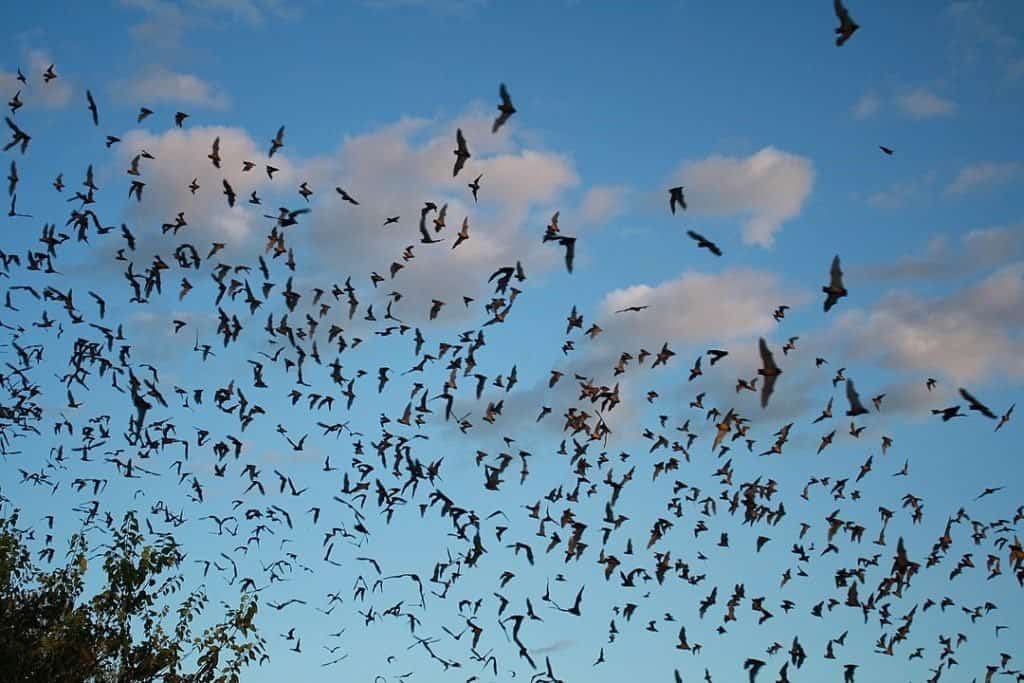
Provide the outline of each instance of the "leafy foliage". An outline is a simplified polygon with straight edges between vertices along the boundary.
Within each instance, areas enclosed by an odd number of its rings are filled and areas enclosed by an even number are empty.
[[[0,519],[0,668],[6,681],[125,683],[164,681],[168,683],[233,683],[239,681],[243,668],[266,658],[264,641],[253,624],[259,607],[252,593],[243,593],[237,608],[223,603],[223,619],[197,634],[192,629],[209,604],[202,585],[173,607],[175,597],[184,587],[184,578],[180,571],[184,558],[171,534],[158,532],[148,544],[133,511],[126,514],[120,526],[111,530],[111,541],[90,557],[84,533],[70,539],[65,566],[46,571],[34,565],[16,513]],[[84,598],[90,559],[101,558],[105,584],[93,597]]]

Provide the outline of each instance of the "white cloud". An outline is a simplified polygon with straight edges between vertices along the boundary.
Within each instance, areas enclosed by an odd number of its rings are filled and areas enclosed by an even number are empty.
[[[940,235],[931,239],[922,254],[901,257],[897,261],[851,268],[850,272],[857,275],[859,279],[895,280],[900,279],[935,279],[954,278],[973,273],[979,270],[997,267],[1019,258],[1024,247],[1024,225],[1010,225],[971,230],[960,236],[959,243],[952,245],[945,236]]]
[[[1000,226],[971,230],[962,237],[964,248],[958,257],[970,263],[979,265],[974,267],[995,266],[1014,258],[1024,244],[1024,223],[1010,226]]]
[[[125,98],[135,103],[151,106],[161,102],[169,102],[195,105],[217,109],[224,109],[228,104],[228,98],[223,94],[218,92],[207,82],[194,75],[175,72],[161,67],[151,69],[133,80],[121,84],[117,91]]]
[[[906,116],[920,119],[952,115],[956,109],[956,103],[950,99],[942,97],[924,87],[918,87],[905,90],[896,94],[888,94],[881,96],[873,92],[868,92],[861,96],[854,105],[851,111],[852,117],[859,120],[864,120],[875,116],[884,108],[888,109],[893,106]]]
[[[853,116],[857,119],[865,119],[871,117],[879,111],[881,105],[881,101],[879,97],[872,93],[867,93],[858,100],[853,109]]]
[[[601,324],[610,340],[620,332],[624,338],[637,337],[698,343],[724,341],[767,333],[776,326],[771,316],[775,307],[784,303],[795,306],[806,300],[804,295],[785,288],[774,273],[738,267],[716,274],[688,271],[676,278],[653,286],[641,284],[609,292],[602,303],[603,318]],[[639,313],[615,314],[616,309],[647,304],[650,308]]]
[[[767,247],[773,245],[774,237],[784,222],[798,215],[806,198],[810,193],[814,178],[813,163],[808,159],[769,146],[746,158],[730,157],[715,155],[700,161],[684,163],[673,176],[674,180],[686,187],[687,202],[693,212],[724,215],[743,214],[750,216],[743,230],[743,241]]]
[[[899,108],[906,114],[915,118],[928,118],[953,114],[956,105],[953,101],[941,97],[924,88],[919,87],[901,95],[896,96],[895,101]]]
[[[652,285],[640,284],[608,292],[592,315],[581,309],[585,319],[584,328],[595,322],[604,330],[595,340],[577,339],[577,353],[555,360],[553,367],[567,374],[554,388],[548,388],[546,375],[534,386],[510,396],[506,405],[507,419],[533,430],[539,405],[553,406],[556,416],[568,405],[580,405],[578,383],[571,379],[575,375],[592,378],[600,384],[619,384],[623,403],[604,417],[614,431],[631,431],[644,411],[644,396],[654,383],[668,382],[657,390],[669,401],[677,386],[678,368],[691,362],[709,346],[730,349],[729,356],[711,372],[701,389],[732,401],[736,376],[753,376],[757,366],[756,336],[770,335],[777,325],[770,316],[776,306],[785,302],[796,309],[808,301],[808,294],[786,287],[775,273],[738,267],[715,275],[698,271],[687,271],[673,279]],[[613,367],[624,350],[636,355],[642,347],[656,352],[665,341],[676,354],[664,373],[652,372],[650,360],[641,369],[634,360],[623,375],[613,376]],[[618,309],[636,305],[650,307],[640,312],[614,313]],[[550,418],[539,428],[558,430],[561,423]]]
[[[960,384],[983,381],[997,376],[1016,381],[1024,380],[1024,358],[1017,338],[1024,322],[1024,263],[1015,263],[1000,269],[979,283],[943,297],[924,298],[905,292],[892,292],[868,311],[850,311],[836,320],[835,328],[852,358],[868,358],[886,367],[901,371],[913,371],[950,378]]]
[[[626,188],[622,186],[595,186],[588,191],[581,202],[579,209],[580,220],[589,224],[603,224],[621,212],[623,208],[624,199],[627,192]]]
[[[412,244],[415,256],[388,286],[406,294],[395,311],[412,311],[418,317],[435,297],[448,302],[435,324],[444,325],[479,315],[479,308],[465,309],[461,296],[481,297],[493,287],[485,282],[495,269],[521,260],[528,276],[561,264],[561,251],[541,243],[542,227],[569,189],[580,184],[571,159],[559,153],[521,146],[515,136],[493,136],[490,132],[491,114],[480,112],[440,123],[410,118],[360,136],[347,137],[335,153],[303,165],[302,177],[321,193],[309,222],[318,249],[315,257],[336,271],[352,272],[354,282],[366,283],[374,270],[386,276],[390,262],[399,261],[404,247]],[[434,245],[421,244],[418,229],[420,211],[426,201],[448,205],[447,226],[437,236],[445,241]],[[457,178],[451,178],[455,129],[462,128],[473,156]],[[453,242],[465,216],[469,218],[470,239],[452,251]],[[358,207],[338,201],[332,186],[341,185],[361,202]],[[475,205],[466,184],[482,173],[479,202]],[[398,224],[382,229],[385,216],[401,216]]]
[[[1005,162],[986,161],[966,166],[959,171],[956,177],[946,188],[946,192],[952,194],[963,194],[980,187],[991,186],[1007,182],[1021,171],[1022,165],[1016,162]]]
[[[550,203],[564,189],[578,185],[579,180],[567,156],[531,150],[524,150],[517,154],[503,155],[480,162],[480,170],[489,180],[490,196],[509,204],[538,203]]]
[[[132,224],[151,225],[170,221],[181,210],[190,224],[184,230],[190,240],[202,247],[202,239],[239,241],[249,235],[252,223],[267,224],[260,214],[274,213],[270,195],[274,188],[291,196],[297,183],[294,168],[282,151],[275,156],[273,165],[280,169],[271,182],[264,171],[267,159],[265,144],[254,141],[243,129],[218,126],[169,129],[159,135],[137,129],[125,135],[119,148],[118,165],[112,170],[117,178],[128,178],[123,175],[133,156],[144,148],[156,158],[149,160],[140,161],[141,178],[146,184],[141,202],[130,201],[126,207]],[[213,141],[220,137],[221,169],[215,169],[208,157]],[[238,197],[236,208],[229,208],[223,192],[222,180],[228,180]],[[255,190],[263,197],[266,205],[250,207],[247,203],[248,195]],[[248,173],[242,172],[242,160],[250,160],[258,165]],[[193,195],[187,187],[196,177],[201,188]],[[154,231],[138,230],[140,241]],[[154,239],[161,237],[158,230]]]

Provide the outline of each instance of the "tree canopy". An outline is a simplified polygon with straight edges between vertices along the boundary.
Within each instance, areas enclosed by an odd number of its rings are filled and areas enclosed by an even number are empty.
[[[45,570],[32,561],[25,529],[18,529],[18,512],[0,518],[0,667],[4,681],[63,683],[140,683],[157,680],[169,683],[225,683],[239,681],[243,668],[265,660],[265,642],[253,624],[259,606],[252,592],[243,592],[236,607],[221,602],[223,613],[211,619],[204,585],[180,598],[185,582],[180,568],[185,559],[171,533],[154,533],[150,539],[141,531],[135,512],[127,512],[120,525],[110,528],[110,541],[90,555],[85,532],[72,536],[63,566]],[[102,574],[88,575],[92,561],[102,560]],[[54,550],[50,546],[38,552],[38,560],[54,558]],[[100,590],[89,597],[85,594],[93,579],[101,581]],[[197,633],[193,629],[198,620],[213,622]]]

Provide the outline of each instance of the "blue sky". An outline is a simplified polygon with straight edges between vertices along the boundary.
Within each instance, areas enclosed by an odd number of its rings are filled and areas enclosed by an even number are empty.
[[[52,422],[110,414],[118,444],[131,402],[94,377],[88,390],[72,387],[82,406],[69,409],[63,384],[52,377],[63,372],[74,338],[103,338],[72,323],[57,302],[45,304],[65,332],[34,327],[42,305],[16,289],[0,321],[25,327],[24,343],[44,343],[46,361],[32,375],[44,390],[42,436],[17,438],[0,464],[0,491],[32,519],[60,511],[58,531],[69,534],[80,521],[70,510],[88,497],[70,486],[76,476],[109,478],[103,508],[114,513],[163,501],[190,521],[175,532],[192,561],[231,551],[243,575],[268,583],[264,565],[295,552],[294,573],[260,592],[261,602],[308,601],[280,610],[261,608],[272,659],[244,680],[503,680],[532,674],[498,626],[494,593],[502,571],[517,575],[501,592],[522,614],[528,597],[543,620],[523,626],[523,641],[564,680],[615,680],[638,671],[653,680],[743,680],[747,656],[769,661],[759,680],[773,680],[796,634],[809,653],[793,680],[842,680],[842,664],[859,663],[858,680],[924,680],[941,663],[940,635],[965,633],[950,679],[982,677],[1022,630],[1020,593],[1000,538],[1015,532],[991,530],[977,545],[966,521],[940,565],[922,570],[902,599],[891,600],[891,632],[913,605],[950,595],[957,608],[919,613],[894,658],[870,653],[881,631],[877,615],[839,606],[820,621],[810,607],[846,590],[835,588],[834,571],[881,552],[861,595],[877,586],[902,535],[912,556],[923,562],[950,517],[963,506],[973,520],[1013,520],[1021,475],[1018,418],[996,432],[982,416],[942,423],[929,411],[961,402],[955,390],[967,387],[1001,416],[1016,400],[1024,380],[1024,225],[1018,200],[1024,178],[1024,8],[1011,2],[847,4],[860,29],[841,49],[834,46],[832,3],[460,2],[444,0],[287,3],[255,0],[41,3],[6,13],[0,91],[5,103],[20,87],[24,107],[14,117],[34,137],[27,154],[5,153],[19,165],[18,209],[33,218],[6,218],[2,250],[23,255],[45,221],[62,226],[72,205],[66,202],[93,163],[103,225],[130,225],[140,244],[132,256],[137,273],[159,253],[172,266],[147,304],[130,303],[118,232],[61,245],[56,277],[14,269],[2,284],[73,289],[90,322],[122,322],[132,345],[130,367],[153,364],[170,407],[153,409],[191,441],[180,487],[171,464],[182,457],[179,446],[135,463],[162,473],[137,482],[118,477],[112,463],[54,462]],[[415,458],[445,461],[439,488],[480,518],[487,552],[447,599],[418,601],[411,583],[353,600],[358,576],[374,582],[371,555],[386,573],[432,573],[435,562],[466,550],[434,507],[421,518],[430,486],[384,523],[372,494],[363,511],[372,533],[365,547],[337,541],[332,556],[342,567],[323,562],[323,533],[352,513],[334,500],[346,470],[353,480],[352,441],[380,441],[379,415],[390,416],[389,432],[430,437],[412,441]],[[439,394],[448,372],[435,362],[422,375],[400,375],[416,363],[411,332],[381,336],[387,293],[403,293],[394,313],[426,336],[425,352],[481,326],[496,269],[521,261],[528,276],[505,324],[485,327],[476,371],[489,377],[483,401],[474,401],[474,378],[459,376],[455,410],[474,427],[465,434],[439,419],[440,400],[422,429],[398,425],[413,380]],[[570,507],[588,526],[580,562],[563,563],[565,541],[548,555],[523,507],[576,479],[563,455],[561,413],[581,405],[574,372],[600,385],[620,381],[624,401],[606,417],[615,434],[588,452],[596,492]],[[289,319],[301,326],[315,287],[354,283],[360,313],[348,321],[342,299],[319,322],[318,347],[325,367],[307,366],[308,390],[339,397],[326,366],[336,355],[325,339],[332,322],[365,341],[340,355],[347,380],[365,369],[351,413],[340,397],[329,412],[291,406],[295,373],[258,355],[277,350],[261,328],[286,312],[280,292],[291,275],[304,299]],[[269,261],[276,288],[251,317],[241,297],[222,305],[246,326],[238,342],[224,349],[217,335],[215,264],[249,265],[228,277],[263,284],[255,266],[272,223],[261,215],[306,206],[296,189],[304,181],[315,191],[299,226],[284,229],[299,267]],[[631,520],[610,537],[624,569],[654,566],[653,551],[669,551],[707,579],[627,588],[605,581],[598,563],[609,467],[615,479],[637,467],[615,510]],[[756,458],[739,439],[723,458],[711,453],[714,425],[688,403],[703,391],[704,405],[750,418],[755,453],[768,449],[781,425],[795,423],[782,457]],[[293,516],[294,530],[271,524],[276,534],[246,554],[232,549],[256,523],[243,520],[238,538],[216,537],[204,515],[281,505]],[[751,481],[776,481],[787,515],[777,527],[743,525],[718,496]],[[459,632],[458,600],[483,598],[481,649],[499,657],[499,677],[469,659],[466,638],[454,640],[441,627]],[[697,437],[689,463],[652,481],[653,464],[671,456],[665,449],[649,454],[644,428],[683,441],[675,427],[689,418]],[[356,610],[381,612],[400,601],[423,621],[417,633],[439,639],[435,649],[463,666],[442,671],[421,649],[409,650],[407,619],[379,618],[366,627]],[[765,336],[784,372],[765,411],[754,394],[733,389],[756,374],[758,336]],[[517,457],[497,492],[484,489],[477,452],[530,451],[530,477],[519,486]],[[232,381],[268,412],[243,431],[212,404],[214,391]],[[884,392],[883,408],[858,421],[867,428],[851,437],[842,385],[829,381],[841,366],[866,400]],[[420,245],[416,222],[425,200],[450,205],[441,245]],[[216,479],[210,447],[196,444],[194,426],[211,430],[211,443],[235,435],[245,451]],[[618,356],[668,343],[677,355],[662,369],[635,365],[619,378],[611,375]],[[865,527],[864,541],[823,557],[827,516]],[[674,497],[674,480],[718,500],[718,514],[704,517],[696,500],[677,519],[665,505]],[[849,295],[825,315],[820,307],[832,255],[841,254]],[[558,210],[562,233],[578,236],[575,272],[563,268],[560,249],[540,242]],[[205,257],[212,241],[226,246],[196,272],[172,261],[175,246],[188,241]],[[499,82],[506,82],[519,112],[491,135]],[[780,589],[782,571],[795,571],[794,542],[816,547],[806,573]],[[141,202],[127,199],[130,159],[146,148]],[[547,583],[560,606],[585,584],[582,619],[541,601]],[[22,481],[19,471],[46,471],[61,485],[52,497]],[[238,585],[213,572],[204,579],[211,597],[237,600]],[[735,583],[747,593],[726,633],[715,633]],[[285,145],[272,159],[280,170],[270,181],[261,169],[278,126],[286,126]],[[474,157],[451,179],[452,150],[460,127]],[[689,367],[709,347],[731,355],[687,382]],[[818,487],[800,495],[810,477],[849,478],[844,498]],[[243,495],[245,464],[256,464],[267,496]],[[652,524],[660,516],[675,523],[659,546],[643,550]],[[564,334],[572,307],[604,332]],[[674,649],[679,625],[702,644],[699,658]],[[362,436],[323,436],[316,422],[349,422]],[[924,520],[914,525],[900,500],[910,492],[924,501]],[[174,387],[205,390],[203,406],[175,404]],[[668,212],[667,188],[685,185],[689,210]],[[687,228],[704,234],[723,248],[720,259],[690,241]],[[525,540],[538,556],[532,568],[504,545]],[[279,495],[274,469],[292,477],[303,496]],[[775,617],[759,627],[749,599],[762,596]],[[993,600],[1000,609],[974,623],[962,610]],[[836,660],[821,659],[828,639],[850,630]],[[190,222],[178,238],[159,230],[183,210]],[[516,366],[520,383],[510,393],[490,383]],[[248,359],[264,363],[268,389],[254,388]],[[493,425],[482,420],[487,402],[505,398],[505,409]],[[376,290],[369,281],[396,260],[405,266]],[[346,601],[328,616],[314,610],[334,590]],[[897,510],[879,547],[879,506]],[[977,566],[951,581],[948,574],[965,552]],[[718,604],[698,619],[696,604],[718,586]],[[99,321],[87,290],[104,293],[107,319]],[[1001,556],[1003,574],[986,581],[985,557]],[[456,230],[469,217],[471,240],[451,251]],[[220,137],[224,169],[214,170],[206,156]],[[90,123],[84,90],[96,96],[100,125]],[[197,337],[218,355],[204,362],[191,349]],[[629,624],[611,608],[633,602],[640,606]],[[234,186],[240,206],[228,209],[220,180]],[[302,654],[279,636],[291,627],[302,637]],[[391,383],[376,393],[377,368],[393,368]],[[194,476],[206,488],[202,504],[188,500]],[[820,437],[836,429],[835,444],[816,456]],[[482,172],[479,204],[464,186]],[[436,321],[426,316],[432,298],[446,302]],[[307,444],[295,453],[274,427]],[[832,396],[834,418],[812,423]],[[361,202],[342,203],[332,188],[342,186]],[[732,457],[733,482],[713,473]],[[41,72],[52,62],[60,77],[44,85]],[[873,457],[873,470],[855,485],[861,464]],[[195,287],[183,300],[177,296],[183,276]],[[1006,485],[1000,493],[974,501],[984,488]],[[319,525],[305,513],[312,504],[323,508]],[[615,314],[623,306],[650,305],[641,313]],[[780,324],[770,314],[779,305],[791,307]],[[66,189],[59,196],[50,185],[63,172]],[[140,124],[135,115],[145,105],[156,112]],[[549,371],[566,374],[553,390]]]

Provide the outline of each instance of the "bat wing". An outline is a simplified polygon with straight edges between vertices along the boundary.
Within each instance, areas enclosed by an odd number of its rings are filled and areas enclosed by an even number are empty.
[[[777,370],[778,368],[775,362],[772,354],[763,337],[759,339],[759,351],[762,361],[765,370]]]
[[[576,238],[564,238],[562,242],[565,247],[565,262],[569,273],[572,273],[575,253],[575,248]]]
[[[838,255],[836,255],[832,262],[830,270],[830,286],[834,288],[843,288],[843,283],[842,279],[843,275],[840,263],[840,259]]]

